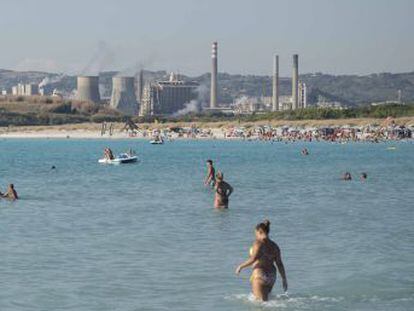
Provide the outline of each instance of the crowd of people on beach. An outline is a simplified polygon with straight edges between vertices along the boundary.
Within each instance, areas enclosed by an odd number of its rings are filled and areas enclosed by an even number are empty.
[[[287,126],[279,127],[273,127],[269,125],[264,125],[251,127],[235,126],[223,127],[219,129],[205,128],[198,127],[194,124],[190,127],[169,127],[152,129],[135,129],[128,133],[130,137],[154,138],[161,137],[169,141],[176,139],[237,139],[255,141],[253,140],[276,142],[294,142],[298,141],[315,142],[324,141],[341,143],[352,142],[372,142],[377,143],[392,140],[411,139],[414,128],[399,126],[394,123],[390,123],[382,126],[362,126],[308,127],[291,127]]]
[[[303,141],[310,142],[314,141],[345,142],[354,142],[363,141],[379,143],[380,142],[390,140],[396,140],[413,138],[411,129],[404,127],[331,127],[309,128],[291,128],[289,127],[275,128],[268,126],[262,126],[254,129],[247,130],[243,128],[229,130],[225,135],[226,138],[240,138],[249,140],[254,139],[264,141],[281,141],[288,142]]]

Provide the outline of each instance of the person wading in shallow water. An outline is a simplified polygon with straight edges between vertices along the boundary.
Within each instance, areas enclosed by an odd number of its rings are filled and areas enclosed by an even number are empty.
[[[213,165],[213,161],[212,160],[208,160],[206,161],[207,165],[207,175],[204,182],[205,186],[209,186],[214,187],[215,183],[215,169]]]
[[[280,247],[269,238],[270,223],[267,219],[257,225],[255,229],[255,235],[256,239],[253,245],[250,249],[250,258],[246,261],[238,266],[236,270],[237,276],[245,267],[253,266],[253,269],[250,280],[253,294],[257,300],[267,301],[276,280],[277,269],[281,275],[283,288],[286,293],[288,287],[287,280],[284,266],[282,261]]]
[[[229,204],[229,197],[232,193],[233,192],[233,188],[231,185],[224,181],[223,177],[224,179],[223,173],[219,172],[216,175],[215,192],[214,207],[220,209],[225,208],[223,209],[227,209]]]

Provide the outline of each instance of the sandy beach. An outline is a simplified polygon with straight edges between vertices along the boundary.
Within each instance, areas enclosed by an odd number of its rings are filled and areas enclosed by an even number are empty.
[[[210,136],[218,139],[223,138],[226,131],[233,128],[241,128],[252,129],[259,126],[284,127],[288,127],[305,129],[325,127],[355,127],[380,126],[384,124],[385,119],[377,119],[368,118],[364,119],[317,120],[287,121],[289,120],[277,120],[250,122],[211,122],[205,123],[197,122],[157,123],[144,123],[138,125],[141,130],[146,131],[151,131],[157,129],[165,129],[177,127],[184,128],[195,127],[202,130],[210,131],[213,134]],[[112,135],[108,133],[101,135],[101,123],[81,123],[79,124],[71,124],[44,126],[13,126],[0,128],[0,138],[65,138],[88,139],[121,139],[130,138],[134,139],[141,138],[145,138],[140,131],[136,136],[132,136],[127,131],[123,130],[124,123],[113,123],[113,130]],[[414,126],[414,117],[394,118],[395,125],[406,126]],[[201,136],[195,138],[204,138]]]

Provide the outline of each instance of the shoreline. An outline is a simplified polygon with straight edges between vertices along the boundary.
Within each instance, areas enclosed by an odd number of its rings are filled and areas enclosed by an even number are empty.
[[[338,128],[350,128],[385,127],[386,119],[377,119],[367,118],[365,119],[341,119],[319,120],[297,120],[293,121],[285,120],[275,120],[251,122],[223,121],[224,122],[188,122],[166,123],[146,123],[138,124],[141,131],[136,135],[131,136],[129,131],[121,131],[125,125],[124,123],[112,123],[113,127],[113,131],[112,135],[107,134],[101,136],[101,123],[86,123],[57,125],[37,126],[18,126],[0,127],[0,138],[27,139],[68,139],[72,138],[77,139],[142,139],[149,140],[151,136],[149,133],[155,130],[162,130],[176,127],[185,128],[196,128],[202,131],[209,131],[209,136],[203,135],[176,137],[172,138],[177,139],[243,139],[239,137],[229,137],[224,134],[231,129],[238,128],[252,129],[263,126],[270,126],[274,128],[290,127],[305,131],[317,128],[329,127]],[[393,118],[395,125],[410,127],[414,127],[414,117]]]

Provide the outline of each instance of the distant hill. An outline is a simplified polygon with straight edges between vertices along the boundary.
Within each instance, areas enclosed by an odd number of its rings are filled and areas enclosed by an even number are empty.
[[[414,102],[414,72],[396,74],[384,73],[361,76],[353,75],[331,75],[319,73],[315,74],[303,74],[299,78],[307,84],[310,104],[315,103],[319,95],[331,100],[339,101],[351,106],[358,106],[367,103],[397,99],[397,91],[401,89],[403,101]],[[218,77],[219,87],[218,91],[219,103],[231,103],[236,98],[243,95],[252,96],[271,96],[271,76],[243,75],[220,73]],[[18,83],[39,83],[46,77],[46,88],[49,92],[55,88],[70,94],[76,87],[76,76],[60,75],[55,73],[39,72],[19,72],[0,69],[0,89],[9,89]],[[208,102],[210,79],[211,74],[207,73],[196,77],[192,77],[181,75],[182,79],[196,81],[205,86],[202,96]],[[103,72],[100,76],[102,97],[109,97],[111,93],[111,78],[117,72]],[[167,79],[169,75],[164,71],[145,71],[145,80]],[[280,89],[281,95],[289,95],[291,91],[291,80],[287,78],[280,78]]]

